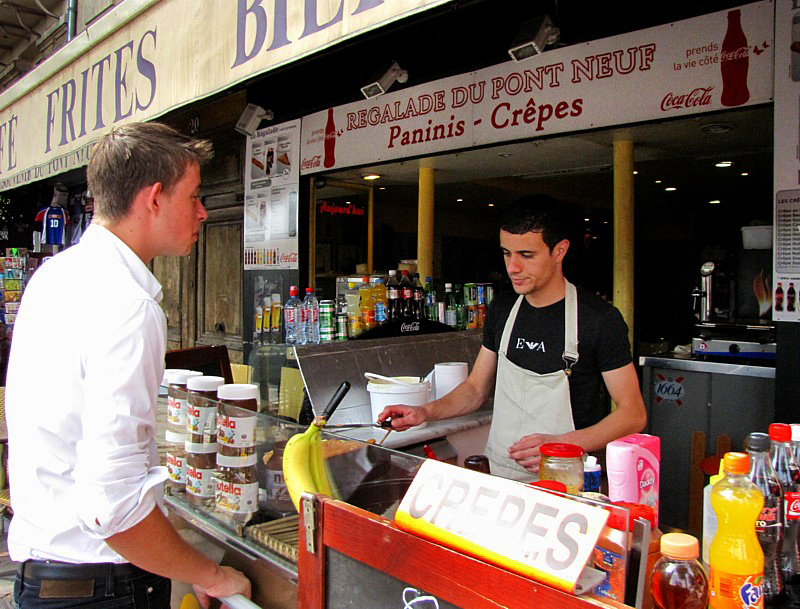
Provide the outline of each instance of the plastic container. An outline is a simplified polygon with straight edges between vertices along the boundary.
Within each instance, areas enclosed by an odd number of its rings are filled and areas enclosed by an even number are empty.
[[[373,285],[371,284],[368,276],[364,276],[361,284],[359,288],[360,310],[364,331],[372,329],[376,326],[376,321],[375,308],[373,298]]]
[[[750,464],[749,455],[732,451],[724,456],[725,477],[714,486],[711,493],[711,501],[718,518],[719,525],[710,549],[710,609],[747,608],[763,608],[763,577],[764,559],[762,550],[755,531],[756,522],[764,503],[763,495],[748,477]]]
[[[607,444],[606,463],[609,491],[609,496],[612,501],[623,501],[651,506],[655,510],[656,526],[658,525],[658,513],[660,470],[660,437],[645,434],[633,434]]]
[[[597,462],[597,458],[595,456],[589,455],[584,463],[584,483],[583,492],[600,492],[601,482],[601,465]]]
[[[372,291],[372,295],[374,310],[375,323],[378,325],[385,323],[387,320],[387,309],[388,305],[386,285],[381,277],[374,277],[372,282],[373,286]]]
[[[319,303],[315,296],[313,288],[308,287],[303,302],[303,319],[305,327],[306,344],[319,344],[321,341],[320,334]]]
[[[711,492],[714,485],[724,477],[723,462],[721,459],[718,474],[710,477],[710,483],[704,487],[703,510],[702,549],[702,560],[705,565],[709,564],[709,557],[710,547],[716,532],[718,526],[716,513],[711,505]]]
[[[284,306],[285,343],[289,345],[299,344],[302,345],[306,343],[305,328],[303,322],[303,305],[298,296],[299,292],[297,286],[290,286],[290,296]]]
[[[743,243],[743,249],[771,249],[773,244],[773,225],[766,226],[746,226],[741,228]]]
[[[708,603],[709,585],[705,571],[698,561],[698,541],[692,536],[680,533],[669,533],[661,537],[660,550],[663,556],[656,563],[650,581],[650,587],[655,607],[659,609],[705,609]]]
[[[541,460],[539,475],[540,480],[553,480],[566,484],[568,494],[577,495],[583,488],[584,481],[583,460],[584,451],[580,446],[566,443],[545,443],[540,446]]]
[[[412,384],[406,385],[378,380],[370,380],[366,386],[369,393],[373,420],[377,420],[378,416],[387,405],[402,404],[410,406],[421,406],[429,401],[430,385],[428,381],[419,381],[418,377],[398,376],[392,377]],[[424,424],[415,428],[422,428]]]

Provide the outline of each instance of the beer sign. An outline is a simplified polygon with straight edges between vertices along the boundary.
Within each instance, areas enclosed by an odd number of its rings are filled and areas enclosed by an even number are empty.
[[[396,512],[395,523],[401,529],[547,584],[569,593],[575,593],[578,580],[588,561],[609,514],[605,510],[559,496],[513,481],[468,470],[428,458],[419,470]]]

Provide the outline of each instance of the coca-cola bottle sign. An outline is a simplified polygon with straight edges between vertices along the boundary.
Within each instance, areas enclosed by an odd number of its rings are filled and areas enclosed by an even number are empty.
[[[741,9],[737,9],[727,12],[728,24],[726,34],[722,44],[720,56],[720,66],[723,86],[721,97],[722,106],[739,106],[744,104],[749,100],[750,94],[747,83],[748,77],[750,51],[747,39],[741,24]]]

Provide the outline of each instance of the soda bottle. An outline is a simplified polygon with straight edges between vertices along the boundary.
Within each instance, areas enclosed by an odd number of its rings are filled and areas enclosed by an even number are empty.
[[[419,320],[425,319],[425,292],[420,280],[418,272],[413,274],[413,299],[412,318]]]
[[[457,328],[457,314],[455,297],[451,283],[445,283],[445,323],[453,328]]]
[[[284,306],[285,342],[290,345],[301,344],[305,344],[306,340],[305,335],[305,329],[302,322],[303,318],[303,305],[298,296],[298,290],[297,286],[290,286],[290,296]]]
[[[776,291],[775,292],[775,296],[774,311],[783,311],[783,298],[784,294],[781,282],[778,282]]]
[[[454,296],[456,304],[457,324],[457,330],[465,330],[467,327],[467,312],[466,305],[464,300],[462,286],[460,285],[454,285]]]
[[[754,432],[747,436],[747,451],[750,457],[750,467],[749,478],[761,492],[764,497],[764,504],[756,523],[756,533],[764,555],[764,604],[774,604],[784,599],[784,585],[781,567],[781,554],[784,532],[784,501],[783,492],[770,462],[770,436],[764,433]]]
[[[336,133],[336,128],[334,118],[333,108],[329,108],[327,120],[324,135],[324,157],[323,164],[325,168],[332,168],[336,163],[335,155]]]
[[[387,322],[387,290],[382,277],[373,277],[373,289],[372,294],[374,306],[374,313],[376,326]]]
[[[389,270],[389,278],[387,282],[387,321],[395,321],[402,318],[401,295],[398,278],[397,279],[395,270]]]
[[[722,43],[720,57],[720,65],[723,87],[721,97],[721,103],[725,106],[738,106],[747,102],[750,95],[747,82],[749,67],[749,48],[747,39],[741,24],[741,13],[739,9],[728,11],[728,27]]]
[[[786,294],[787,298],[786,309],[789,312],[794,312],[796,308],[795,304],[796,302],[796,293],[793,282],[790,282],[789,287]]]
[[[281,301],[281,297],[279,293],[273,293],[271,296],[271,303],[270,336],[269,343],[280,343],[281,315],[282,308]]]
[[[749,456],[743,453],[731,452],[725,454],[723,464],[725,477],[714,486],[711,492],[711,501],[718,518],[718,528],[710,549],[710,609],[757,608],[764,609],[763,590],[764,557],[755,530],[755,524],[764,502],[764,497],[748,476],[750,467]]]
[[[413,314],[414,293],[413,285],[409,276],[409,270],[402,270],[402,276],[400,281],[401,301],[401,319],[413,319]]]
[[[307,286],[305,298],[303,302],[305,326],[306,343],[310,344],[320,344],[320,338],[319,303],[315,296],[313,288]]]
[[[348,290],[345,295],[348,329],[348,334],[349,338],[354,338],[360,335],[363,331],[362,314],[361,315],[359,294],[356,290],[356,284],[353,282],[348,282]]]
[[[793,453],[795,460],[800,467],[800,424],[791,424],[792,442],[792,447]]]
[[[436,293],[432,283],[432,279],[430,276],[426,276],[424,289],[425,293],[425,309],[426,313],[425,317],[429,320],[434,321],[438,321],[438,313]]]
[[[659,609],[705,609],[708,603],[709,585],[705,571],[697,559],[699,555],[699,545],[696,538],[682,533],[669,533],[662,536],[660,542],[660,549],[662,556],[655,564],[650,583],[654,606]]]
[[[362,324],[364,331],[372,329],[376,326],[375,315],[375,311],[373,299],[373,287],[368,276],[363,276],[361,284],[359,288],[360,304],[360,309],[362,320]]]
[[[794,597],[798,593],[800,586],[800,540],[798,536],[800,529],[800,469],[795,461],[791,446],[791,428],[788,424],[774,423],[769,426],[769,436],[772,442],[771,454],[772,458],[772,466],[783,491],[784,497],[784,537],[782,549],[781,566],[785,584]]]

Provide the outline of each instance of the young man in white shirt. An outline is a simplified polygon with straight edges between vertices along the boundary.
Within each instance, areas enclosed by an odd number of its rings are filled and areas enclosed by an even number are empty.
[[[88,169],[88,185],[95,198],[95,218],[79,243],[46,262],[31,279],[23,297],[15,327],[7,377],[6,408],[9,437],[9,465],[14,511],[7,541],[11,558],[22,563],[15,584],[15,600],[21,609],[83,607],[170,607],[170,578],[193,584],[204,607],[211,596],[250,595],[250,583],[239,571],[217,565],[184,542],[164,515],[162,483],[167,473],[159,466],[156,445],[156,400],[164,366],[166,319],[160,306],[161,286],[147,267],[156,255],[188,255],[207,216],[200,198],[200,167],[212,157],[210,142],[191,139],[158,123],[135,123],[112,130],[95,146]]]

